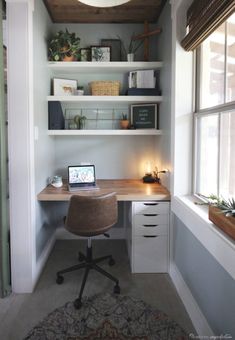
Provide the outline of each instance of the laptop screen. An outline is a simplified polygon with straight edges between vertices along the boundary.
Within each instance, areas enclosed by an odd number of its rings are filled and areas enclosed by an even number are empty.
[[[75,185],[94,184],[95,186],[95,180],[96,182],[95,175],[95,169],[94,165],[79,165],[77,166],[69,166],[68,169],[68,179],[69,185]]]

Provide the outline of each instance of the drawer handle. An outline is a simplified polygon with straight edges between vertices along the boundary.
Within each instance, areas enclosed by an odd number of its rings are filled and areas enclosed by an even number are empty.
[[[159,236],[157,235],[145,235],[142,237],[147,238],[155,238]]]
[[[159,204],[160,203],[144,203],[145,206],[155,206]]]
[[[152,216],[158,216],[158,214],[144,214],[144,216],[149,216],[147,217]]]
[[[147,227],[157,227],[159,225],[153,224],[145,224],[142,226]]]

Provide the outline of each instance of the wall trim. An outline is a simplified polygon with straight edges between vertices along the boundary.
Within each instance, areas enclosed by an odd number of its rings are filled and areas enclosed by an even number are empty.
[[[54,246],[56,240],[55,233],[54,233],[45,246],[39,258],[36,263],[37,271],[35,274],[33,284],[32,291],[32,293],[42,272],[50,254]]]
[[[202,336],[213,336],[214,334],[207,321],[196,301],[191,293],[190,289],[189,289],[175,263],[171,263],[170,265],[170,269],[169,274],[181,299],[189,315],[197,333]]]
[[[176,197],[172,197],[171,205],[173,213],[177,216],[205,248],[216,260],[231,276],[235,281],[235,268],[234,264],[235,248],[235,242],[227,236],[208,219],[207,207],[198,206],[194,204],[195,199],[191,196],[184,196],[178,197],[174,196]]]

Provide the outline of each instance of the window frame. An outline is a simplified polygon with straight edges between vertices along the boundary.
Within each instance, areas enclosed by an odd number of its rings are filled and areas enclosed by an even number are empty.
[[[194,60],[195,76],[193,80],[195,85],[194,98],[193,124],[193,166],[192,181],[193,195],[200,199],[203,199],[197,191],[197,177],[198,169],[197,171],[198,163],[198,122],[200,117],[213,115],[214,114],[218,114],[218,121],[219,119],[218,128],[218,161],[217,168],[218,174],[216,191],[215,194],[218,195],[220,194],[220,175],[221,155],[221,151],[220,147],[221,143],[221,117],[222,115],[230,112],[235,114],[235,101],[226,102],[227,98],[227,72],[228,62],[227,64],[228,50],[227,41],[228,29],[227,20],[225,23],[225,40],[224,57],[225,55],[224,64],[224,103],[217,105],[201,109],[200,106],[200,99],[201,67],[202,64],[201,59],[201,44],[194,52]]]

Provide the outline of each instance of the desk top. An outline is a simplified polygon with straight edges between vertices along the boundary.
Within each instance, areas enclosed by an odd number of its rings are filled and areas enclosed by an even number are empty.
[[[83,191],[69,192],[67,188],[67,182],[65,182],[61,188],[55,188],[51,185],[48,186],[40,192],[37,196],[38,201],[69,201],[70,197],[75,194],[88,195],[98,195],[113,191],[117,193],[117,200],[120,201],[159,200],[170,201],[170,194],[168,190],[164,187],[157,183],[144,183],[140,180],[128,180],[97,180],[97,185],[99,186],[100,190]]]

